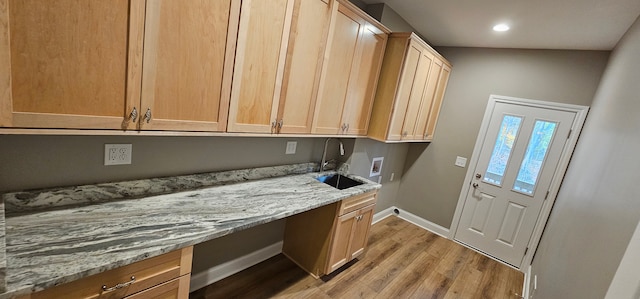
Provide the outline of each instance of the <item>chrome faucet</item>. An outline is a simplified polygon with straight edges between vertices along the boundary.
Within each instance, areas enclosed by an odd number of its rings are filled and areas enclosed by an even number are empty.
[[[326,160],[326,156],[328,144],[331,139],[333,139],[335,138],[327,138],[325,142],[322,159],[319,170],[320,172],[324,171],[326,166],[328,163]],[[345,153],[344,146],[343,142],[339,139],[335,139],[336,140],[339,142],[340,155],[343,156],[344,156]]]

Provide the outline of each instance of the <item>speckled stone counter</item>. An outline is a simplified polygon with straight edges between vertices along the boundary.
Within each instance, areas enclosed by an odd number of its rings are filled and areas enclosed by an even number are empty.
[[[147,258],[223,236],[241,230],[280,219],[353,196],[380,188],[378,184],[356,176],[349,176],[366,184],[343,190],[339,190],[317,181],[318,173],[305,173],[236,183],[202,188],[197,190],[185,191],[126,200],[108,200],[88,205],[72,206],[50,210],[37,209],[33,212],[8,213],[6,220],[7,293],[0,295],[3,298],[36,291],[135,262]]]
[[[0,293],[4,293],[6,290],[6,251],[5,224],[4,205],[4,201],[0,200]]]

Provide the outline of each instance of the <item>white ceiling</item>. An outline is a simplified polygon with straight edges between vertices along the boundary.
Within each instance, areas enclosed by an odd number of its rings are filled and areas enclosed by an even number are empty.
[[[611,50],[640,14],[640,0],[362,0],[368,4],[384,2],[400,15],[432,44],[438,46],[509,48],[555,49],[606,50]],[[510,31],[500,33],[492,31],[492,27],[498,22],[506,22],[512,27]]]

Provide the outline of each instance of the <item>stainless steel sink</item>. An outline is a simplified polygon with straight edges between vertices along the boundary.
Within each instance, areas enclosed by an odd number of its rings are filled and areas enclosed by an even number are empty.
[[[341,190],[356,186],[364,184],[363,182],[357,181],[342,175],[338,174],[328,175],[322,176],[317,178],[317,180],[333,187]]]

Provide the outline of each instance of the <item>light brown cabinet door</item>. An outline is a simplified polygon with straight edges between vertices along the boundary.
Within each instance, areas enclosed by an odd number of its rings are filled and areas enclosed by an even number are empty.
[[[351,254],[350,245],[356,223],[356,217],[359,211],[354,211],[338,217],[334,233],[327,266],[325,273],[331,273],[343,265],[350,261]]]
[[[312,133],[317,134],[333,134],[366,135],[369,123],[375,92],[388,34],[374,25],[368,22],[350,7],[346,5],[340,4],[337,13],[333,18],[328,39],[327,56],[323,69],[313,122]]]
[[[426,130],[428,123],[429,116],[432,111],[432,107],[434,103],[436,90],[438,86],[439,81],[443,66],[443,62],[435,57],[430,69],[429,76],[423,97],[422,102],[418,116],[415,135],[416,140],[425,139],[426,135]]]
[[[0,127],[121,129],[127,101],[137,101],[135,90],[139,88],[144,8],[144,0],[111,0],[95,1],[61,0],[54,1],[38,0],[0,0]]]
[[[357,53],[349,82],[349,88],[345,111],[342,118],[342,123],[347,125],[345,133],[351,135],[366,135],[368,127],[379,74],[388,35],[378,28],[363,20],[363,24],[360,27],[360,37],[359,39]]]
[[[237,0],[195,1],[165,0],[147,1],[146,10],[141,104],[128,107],[129,112],[136,107],[140,114],[140,129],[149,130],[225,131],[226,126],[234,55],[240,4]]]
[[[328,34],[332,11],[337,5],[336,1],[310,0],[296,0],[294,4],[293,15],[281,94],[279,103],[278,114],[279,126],[278,133],[310,133],[324,56],[324,52]]]
[[[274,0],[270,1],[254,0],[242,0],[240,20],[231,95],[227,132],[252,132],[267,133],[274,132],[277,116],[278,101],[280,97],[281,87],[293,9],[293,0]]]
[[[423,50],[420,55],[420,59],[418,63],[418,71],[415,76],[413,86],[409,98],[409,102],[405,116],[402,132],[402,140],[410,140],[423,139],[423,134],[424,130],[418,132],[417,127],[418,120],[421,110],[421,106],[424,102],[429,106],[431,101],[424,96],[430,73],[431,65],[433,61],[433,55]]]
[[[414,43],[410,43],[406,55],[398,85],[397,95],[395,97],[395,106],[393,109],[394,113],[391,117],[390,125],[387,140],[399,140],[402,138],[404,121],[411,93],[414,88],[415,78],[418,71],[419,63],[421,56],[421,48]],[[379,99],[382,100],[391,100],[389,99]]]
[[[330,273],[362,254],[366,247],[375,205],[370,205],[365,207],[343,215],[338,217],[331,248],[326,273]]]
[[[326,58],[323,67],[320,86],[313,120],[312,133],[321,134],[336,134],[342,131],[342,115],[347,97],[350,76],[353,66],[353,62],[355,58],[358,39],[364,20],[352,11],[342,5],[338,5],[338,10],[333,19],[327,46]]]
[[[366,247],[371,224],[374,211],[374,204],[359,210],[356,217],[353,231],[349,248],[349,252],[350,256],[349,261],[361,255],[364,251]]]
[[[443,64],[442,70],[439,76],[438,82],[430,112],[425,133],[425,140],[432,140],[434,135],[436,126],[444,95],[448,82],[449,77],[450,75],[451,69],[447,64]]]

